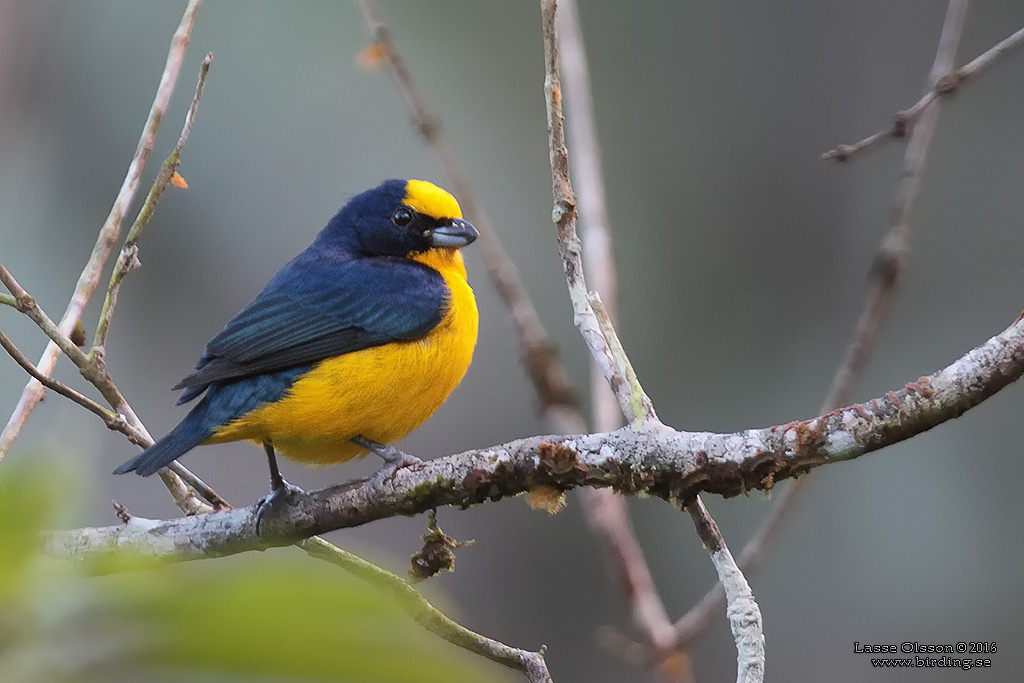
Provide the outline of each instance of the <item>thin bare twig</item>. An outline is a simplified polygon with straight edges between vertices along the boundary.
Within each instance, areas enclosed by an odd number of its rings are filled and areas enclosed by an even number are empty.
[[[123,433],[130,442],[145,448],[154,442],[145,431],[141,431],[127,422],[123,416],[104,407],[68,386],[40,372],[31,362],[4,334],[0,331],[0,344],[27,373],[38,380],[46,387],[66,397],[100,417],[109,429]],[[214,506],[208,509],[230,509],[229,505],[211,488],[185,467],[176,462],[172,466],[172,472]],[[188,495],[183,486],[176,500],[181,500],[184,513],[196,514],[207,509],[196,506],[194,499]]]
[[[1024,42],[1024,28],[1022,28],[954,72],[950,63],[949,68],[930,79],[928,89],[919,101],[910,107],[897,113],[891,127],[879,131],[856,143],[840,145],[820,156],[824,160],[845,161],[882,140],[893,138],[901,138],[911,131],[925,111],[935,102],[942,97],[956,92],[963,84],[977,76],[988,67]]]
[[[873,266],[874,284],[869,300],[858,323],[854,341],[847,350],[841,369],[836,375],[826,399],[826,405],[834,405],[850,393],[853,381],[861,374],[869,352],[874,345],[880,323],[889,309],[895,290],[906,264],[910,226],[910,214],[919,189],[922,171],[938,120],[939,108],[931,107],[922,114],[909,140],[896,189],[889,230],[882,241]],[[949,70],[954,60],[966,13],[967,0],[950,0],[945,22],[929,80],[933,80]]]
[[[0,344],[15,361],[31,376],[37,379],[47,388],[68,398],[101,418],[110,429],[121,432],[133,443],[141,446],[145,441],[145,436],[140,432],[127,424],[123,417],[117,413],[106,408],[72,388],[59,381],[40,372],[31,362],[13,343],[7,336],[0,332]]]
[[[852,340],[841,361],[819,412],[825,413],[847,404],[876,344],[878,332],[891,306],[902,273],[906,265],[910,224],[909,217],[920,183],[920,177],[937,122],[939,110],[934,106],[921,117],[911,134],[896,191],[889,230],[883,239],[872,271],[874,281],[866,297]],[[769,514],[740,553],[739,566],[747,573],[757,568],[782,520],[794,506],[806,484],[807,478],[796,480],[778,496]],[[929,85],[952,68],[963,28],[968,0],[950,0],[936,54],[928,79]],[[686,647],[703,632],[724,603],[725,595],[720,583],[676,623],[678,642]]]
[[[70,336],[81,317],[83,310],[98,284],[107,258],[120,234],[123,217],[127,211],[139,186],[141,174],[153,146],[156,134],[176,83],[188,44],[200,0],[190,0],[180,23],[172,38],[170,49],[155,97],[127,173],[109,214],[100,230],[98,238],[91,255],[77,282],[75,290],[58,327],[65,335]],[[27,384],[15,409],[0,435],[0,463],[13,445],[29,417],[45,391],[43,385],[34,378]],[[51,375],[55,366],[61,349],[52,340],[46,347],[36,367],[42,374]]]
[[[946,87],[955,87],[976,76],[983,70],[1005,55],[1012,49],[1024,42],[1024,28],[1022,28],[957,70],[951,77],[955,82],[950,84]]]
[[[657,418],[653,405],[635,377],[629,378],[628,360],[624,354],[615,354],[612,349],[621,346],[611,325],[603,326],[595,313],[593,303],[595,297],[588,291],[582,265],[581,244],[576,232],[576,198],[570,181],[562,112],[562,95],[559,75],[556,18],[556,2],[542,0],[542,25],[544,38],[545,72],[544,87],[548,128],[549,150],[554,201],[552,219],[555,224],[559,247],[574,313],[574,320],[595,361],[611,387],[622,411],[637,425]]]
[[[578,200],[579,221],[583,234],[583,261],[588,283],[601,296],[610,321],[618,325],[617,278],[613,249],[613,240],[607,213],[606,196],[584,40],[580,26],[576,0],[563,0],[558,15],[560,60],[566,87],[565,95],[568,111],[568,142],[574,161],[573,170],[576,184],[579,189]],[[591,378],[591,393],[594,426],[599,431],[608,431],[621,425],[621,412],[600,370],[594,365]]]
[[[153,443],[153,439],[121,393],[107,371],[101,357],[94,359],[83,352],[38,305],[4,266],[0,263],[0,280],[14,296],[19,310],[32,320],[79,369],[83,377],[97,388],[111,406],[134,431],[139,445],[146,447]],[[210,511],[216,508],[230,507],[216,492],[183,466],[178,466],[159,471],[161,478],[178,507],[187,514],[197,514]],[[196,498],[194,491],[204,496],[213,506],[206,505]],[[36,372],[42,373],[37,367]]]
[[[573,168],[579,192],[579,220],[583,233],[583,262],[588,282],[601,295],[610,324],[617,324],[617,282],[599,146],[584,43],[575,0],[562,0],[558,15],[559,44],[568,115],[568,142],[574,161]],[[675,646],[675,630],[657,590],[622,496],[606,489],[584,489],[581,494],[589,526],[607,551],[614,573],[618,578],[635,627],[642,635],[648,655],[644,660],[652,664],[656,676],[667,683],[692,680],[687,658]],[[597,365],[591,361],[591,388],[592,422],[596,431],[612,431],[622,425],[622,415],[608,384]]]
[[[38,305],[33,297],[23,288],[6,267],[0,264],[0,281],[12,294],[16,302],[16,309],[31,319],[51,340],[66,355],[80,367],[90,364],[87,356]],[[37,371],[41,372],[36,365]]]
[[[0,278],[14,296],[20,310],[30,317],[62,352],[78,367],[82,375],[97,388],[112,407],[141,439],[133,439],[133,443],[146,447],[151,446],[154,441],[108,373],[103,359],[102,346],[94,347],[88,356],[37,306],[35,302],[1,264]],[[215,509],[225,509],[230,507],[221,496],[192,472],[177,462],[158,472],[162,481],[168,489],[177,505],[187,514],[197,514]],[[161,194],[177,167],[181,149],[189,134],[195,118],[199,100],[212,59],[212,54],[208,54],[201,66],[196,90],[176,146],[164,164],[129,234],[129,241],[136,239],[151,217]],[[116,298],[116,287],[124,273],[116,267],[111,282],[113,297],[109,291],[101,317],[109,323],[113,302]],[[128,253],[134,256],[134,244],[129,247],[126,242],[120,261],[126,261]],[[203,496],[213,507],[205,505],[195,497],[194,491]],[[105,338],[106,325],[101,325],[105,332],[97,331],[97,338]]]
[[[332,563],[369,583],[385,590],[393,596],[403,609],[427,630],[460,647],[510,668],[520,671],[533,683],[550,683],[551,679],[544,660],[544,647],[536,653],[512,647],[469,630],[452,620],[434,607],[407,582],[398,576],[343,550],[324,540],[316,537],[303,541],[299,544],[309,555]]]
[[[121,252],[111,276],[106,295],[97,326],[90,354],[103,354],[110,322],[112,318],[121,282],[126,274],[139,265],[137,254],[137,242],[153,216],[163,192],[176,172],[180,162],[180,154],[190,134],[198,110],[198,106],[213,57],[212,53],[208,53],[202,62],[194,95],[178,140],[171,153],[163,163],[146,199],[126,237]]]
[[[591,350],[592,355],[618,399],[623,412],[631,419],[633,425],[659,424],[652,403],[643,391],[598,294],[587,290],[580,252],[580,245],[575,228],[576,201],[569,177],[568,152],[565,146],[562,113],[562,97],[559,76],[557,0],[541,0],[545,61],[545,90],[550,159],[555,206],[553,213],[576,323]],[[723,583],[728,582],[729,613],[739,656],[740,680],[759,681],[763,678],[764,649],[760,629],[760,615],[748,585],[729,553],[714,522],[697,495],[687,506],[705,541]],[[711,534],[711,529],[715,538],[714,544],[709,543],[704,533]],[[750,643],[760,640],[759,650]],[[592,332],[596,323],[598,335]]]

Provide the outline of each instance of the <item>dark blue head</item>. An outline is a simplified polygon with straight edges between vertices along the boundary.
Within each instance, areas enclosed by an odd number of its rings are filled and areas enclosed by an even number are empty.
[[[354,197],[334,216],[318,237],[317,241],[340,246],[358,256],[394,256],[403,257],[437,248],[458,248],[468,245],[476,239],[478,232],[469,222],[462,219],[461,209],[452,195],[431,183],[419,180],[398,180],[392,179]]]

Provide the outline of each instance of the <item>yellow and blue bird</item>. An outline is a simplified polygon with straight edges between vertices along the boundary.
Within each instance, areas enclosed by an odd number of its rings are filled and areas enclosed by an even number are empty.
[[[299,462],[322,464],[344,462],[372,451],[385,459],[384,473],[419,460],[390,446],[430,418],[460,382],[471,362],[477,337],[478,311],[459,249],[473,242],[479,233],[462,215],[455,197],[436,185],[422,180],[389,180],[352,198],[331,220],[308,248],[281,269],[258,295],[208,343],[191,373],[173,388],[183,390],[177,404],[201,399],[171,432],[113,472],[149,476],[198,445],[247,440],[263,444],[270,464],[272,493],[289,488],[279,473],[274,452]]]

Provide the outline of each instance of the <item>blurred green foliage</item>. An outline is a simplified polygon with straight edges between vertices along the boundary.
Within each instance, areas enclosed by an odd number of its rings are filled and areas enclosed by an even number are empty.
[[[386,596],[331,565],[310,559],[295,549],[202,562],[155,563],[128,556],[105,558],[101,565],[77,565],[41,554],[40,534],[54,518],[60,479],[39,465],[6,466],[0,488],[0,679],[6,683],[183,680],[216,681],[251,680],[404,682],[448,682],[493,680],[502,673],[496,666],[470,657],[421,629]],[[97,571],[114,572],[92,577]]]

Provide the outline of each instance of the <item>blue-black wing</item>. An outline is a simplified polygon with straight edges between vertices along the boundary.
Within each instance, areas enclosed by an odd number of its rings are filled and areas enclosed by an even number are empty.
[[[188,402],[200,395],[210,383],[312,364],[326,358],[395,341],[418,338],[435,327],[444,316],[449,290],[440,273],[420,263],[403,258],[383,257],[351,260],[321,253],[317,254],[302,253],[278,273],[256,299],[247,306],[210,341],[197,363],[195,371],[178,383],[175,389],[184,389],[178,403]]]

